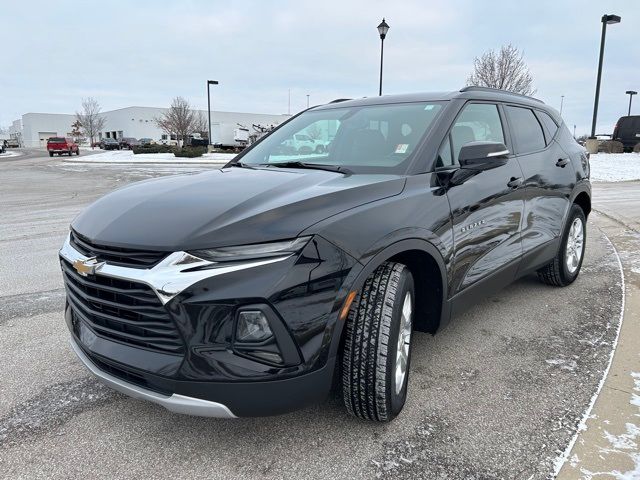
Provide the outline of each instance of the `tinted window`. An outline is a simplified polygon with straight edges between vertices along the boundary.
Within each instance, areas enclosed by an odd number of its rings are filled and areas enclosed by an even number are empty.
[[[505,143],[504,138],[502,125],[498,111],[497,106],[492,104],[467,104],[457,119],[451,130],[451,137],[453,158],[453,162],[457,163],[460,150],[464,144],[476,141],[489,141]]]
[[[454,164],[451,153],[450,140],[448,134],[440,149],[437,160],[436,167],[446,167],[451,166]]]
[[[555,135],[558,129],[558,127],[554,120],[547,113],[538,111],[537,116],[544,126],[548,135],[547,144],[551,142],[550,141]]]
[[[512,134],[515,142],[517,153],[523,154],[540,150],[545,148],[545,141],[542,128],[532,110],[526,108],[507,106],[506,109],[509,117]]]

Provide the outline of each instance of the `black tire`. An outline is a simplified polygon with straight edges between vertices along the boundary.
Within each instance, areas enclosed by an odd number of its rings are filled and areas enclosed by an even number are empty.
[[[49,153],[50,158],[51,156],[52,158],[54,154],[51,150]]]
[[[538,277],[544,283],[549,285],[562,287],[570,285],[577,277],[580,271],[586,249],[587,234],[586,225],[586,217],[581,207],[574,203],[570,210],[557,254],[553,261],[537,271]],[[583,239],[582,250],[576,270],[574,272],[570,272],[566,264],[565,258],[570,229],[576,218],[582,222]]]
[[[68,153],[69,156],[71,157],[73,155],[73,151],[71,148]]]
[[[344,348],[342,358],[342,368],[343,398],[348,413],[361,418],[381,422],[391,421],[402,409],[406,401],[411,353],[410,335],[408,341],[408,355],[406,363],[406,371],[400,388],[397,393],[395,378],[396,352],[400,331],[402,310],[405,299],[409,294],[412,308],[411,321],[415,310],[415,299],[413,278],[408,268],[400,263],[386,262],[377,268],[366,281],[353,303],[347,319]]]

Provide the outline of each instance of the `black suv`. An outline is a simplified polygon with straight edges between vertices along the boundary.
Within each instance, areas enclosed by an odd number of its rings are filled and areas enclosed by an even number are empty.
[[[633,151],[635,146],[640,144],[640,116],[636,115],[637,116],[628,116],[620,117],[614,128],[612,139],[621,142],[623,145],[625,153]]]
[[[107,384],[131,396],[150,400],[176,412],[220,417],[253,416],[282,413],[324,400],[335,381],[341,387],[348,412],[375,421],[390,421],[405,405],[413,331],[433,333],[466,307],[520,277],[536,272],[547,285],[566,286],[576,279],[584,256],[587,217],[591,209],[588,154],[577,144],[555,110],[534,99],[497,90],[469,87],[457,92],[387,96],[336,102],[306,110],[277,128],[221,169],[151,180],[126,186],[98,200],[73,221],[70,234],[59,254],[67,292],[66,321],[72,335],[72,346],[85,365]],[[327,147],[320,152],[286,152],[296,134],[308,135]]]

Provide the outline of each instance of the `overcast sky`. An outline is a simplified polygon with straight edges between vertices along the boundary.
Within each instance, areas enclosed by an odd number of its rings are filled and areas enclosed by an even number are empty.
[[[292,114],[305,107],[307,93],[313,105],[339,98],[377,95],[380,42],[375,28],[384,15],[391,28],[385,43],[384,93],[454,90],[463,87],[475,57],[509,42],[523,50],[537,89],[537,97],[559,109],[561,95],[565,95],[563,116],[570,128],[576,123],[578,134],[589,131],[593,106],[602,13],[621,14],[623,22],[608,29],[598,126],[598,132],[610,132],[619,116],[626,115],[629,89],[640,91],[640,1],[593,0],[479,1],[448,0],[384,1],[375,0],[249,1],[180,1],[150,0],[96,2],[3,1],[0,10],[0,127],[28,112],[74,113],[83,97],[94,96],[105,110],[131,106],[167,106],[175,95],[186,97],[195,107],[206,108],[206,78],[221,81],[213,90],[213,109],[267,113],[286,113],[290,88]],[[640,98],[636,97],[633,112],[640,115]]]

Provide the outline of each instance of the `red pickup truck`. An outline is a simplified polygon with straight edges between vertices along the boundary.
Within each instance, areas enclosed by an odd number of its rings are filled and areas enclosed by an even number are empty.
[[[74,142],[72,138],[58,137],[50,137],[47,141],[47,151],[49,152],[49,156],[53,157],[54,153],[59,155],[66,154],[70,156],[73,154],[79,155],[79,148],[78,144]]]

